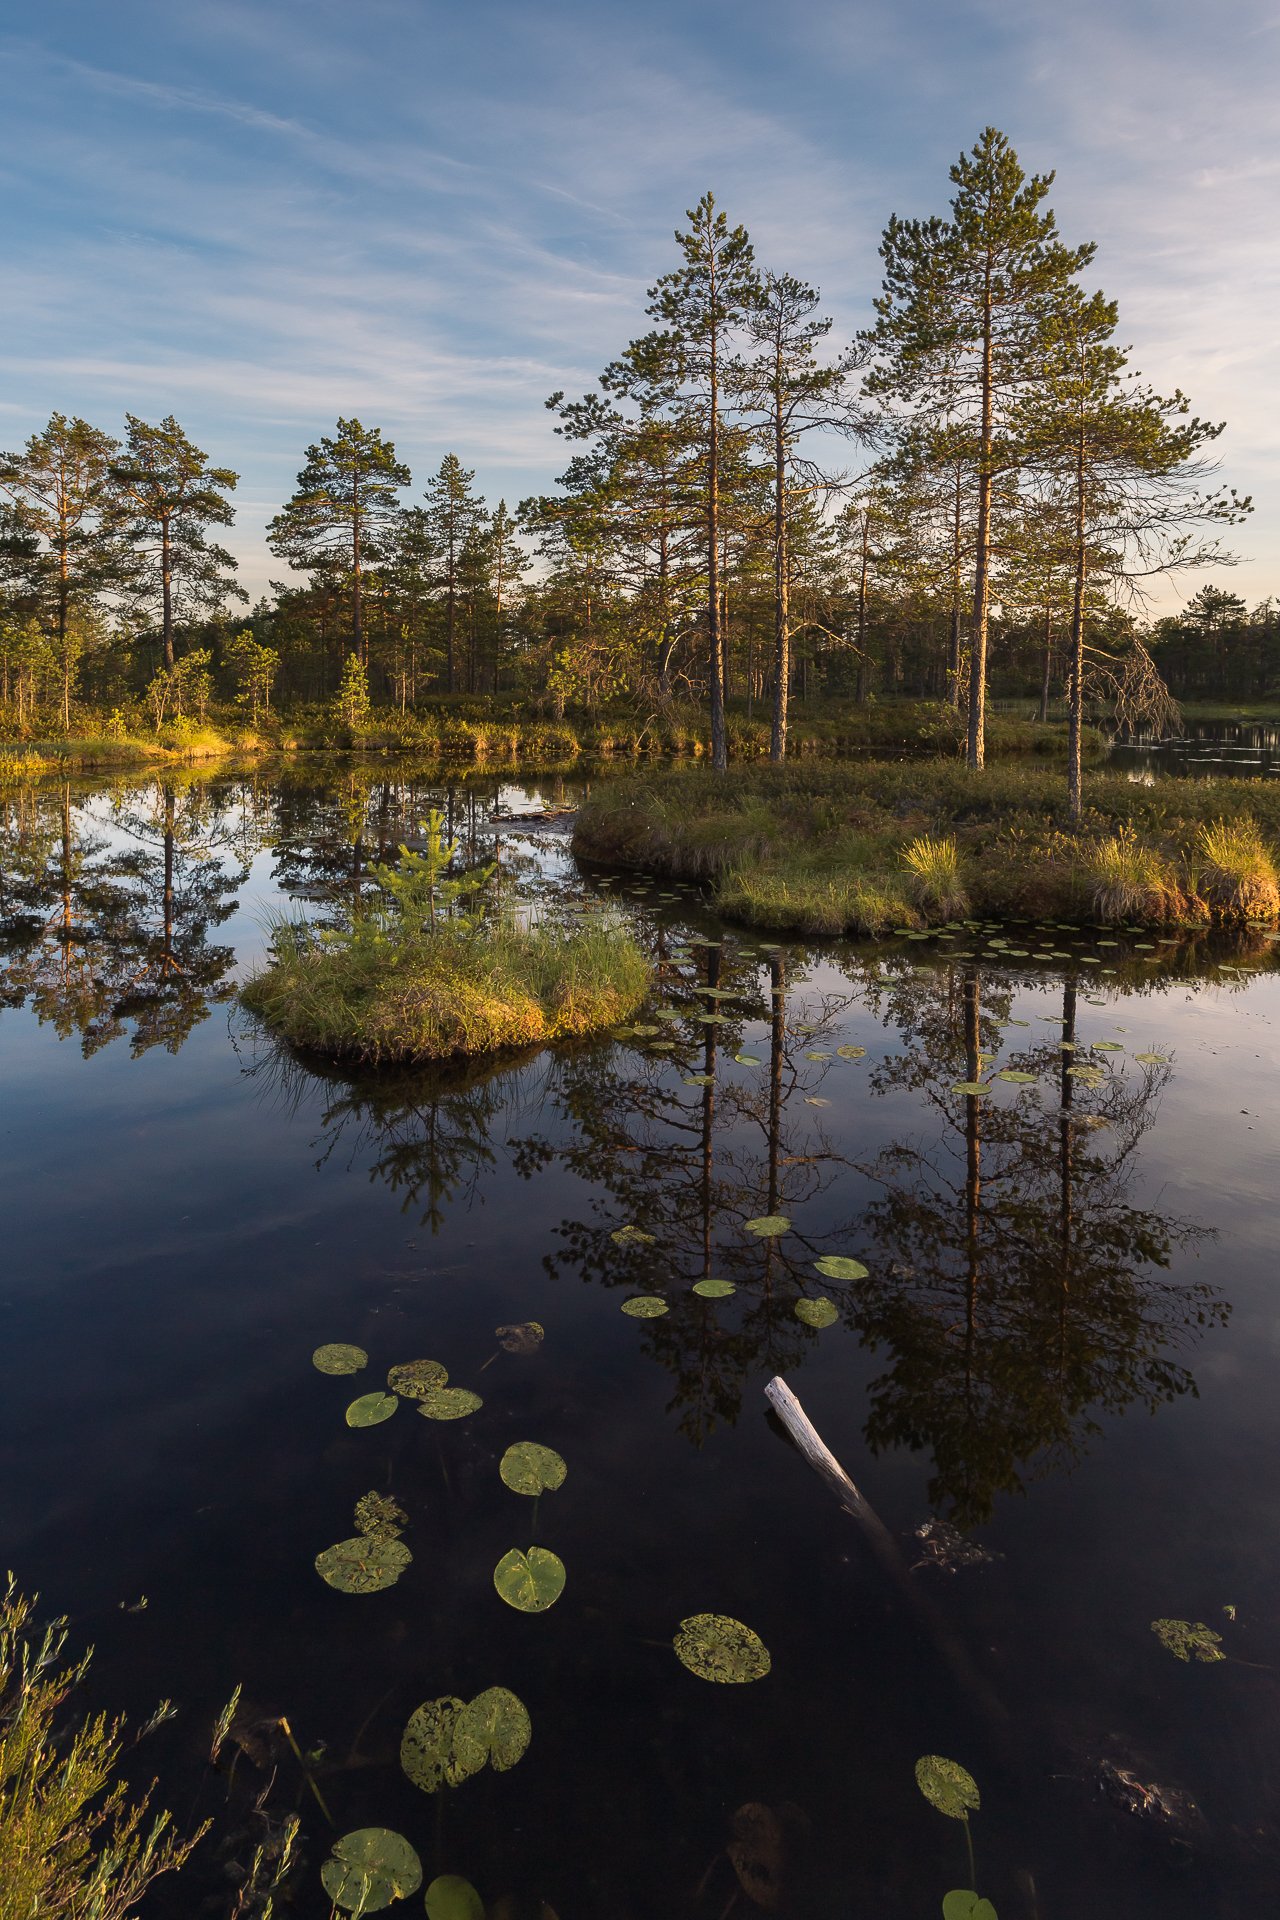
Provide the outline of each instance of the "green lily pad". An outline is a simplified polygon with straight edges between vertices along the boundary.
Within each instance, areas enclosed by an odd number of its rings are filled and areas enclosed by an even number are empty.
[[[523,1756],[531,1739],[531,1724],[527,1710],[517,1696],[505,1688],[493,1687],[475,1697],[458,1714],[454,1732],[454,1752],[456,1761],[469,1774],[479,1771],[486,1762],[497,1772],[509,1771]]]
[[[660,1296],[654,1295],[633,1296],[621,1304],[621,1311],[630,1317],[645,1318],[657,1318],[669,1312],[668,1302]]]
[[[458,1875],[443,1875],[436,1878],[426,1890],[425,1903],[428,1920],[485,1920],[484,1903],[470,1882]]]
[[[698,1073],[684,1076],[684,1085],[705,1087],[715,1085],[715,1075],[708,1073]]]
[[[1223,1637],[1202,1623],[1171,1619],[1159,1619],[1151,1622],[1151,1629],[1165,1648],[1181,1661],[1188,1664],[1192,1659],[1207,1664],[1223,1661],[1226,1657],[1220,1650]]]
[[[759,1238],[768,1238],[780,1236],[790,1229],[792,1223],[788,1217],[780,1215],[769,1215],[752,1218],[743,1223],[745,1230]]]
[[[1093,1043],[1093,1050],[1106,1052],[1113,1051],[1124,1051],[1125,1049],[1122,1043],[1110,1041],[1099,1041]]]
[[[355,1525],[359,1533],[371,1539],[395,1539],[400,1533],[408,1518],[396,1501],[374,1490],[364,1495],[356,1503],[354,1514]]]
[[[315,1559],[315,1567],[327,1584],[339,1591],[360,1594],[381,1591],[393,1585],[412,1560],[412,1553],[397,1537],[360,1534],[323,1550]]]
[[[454,1736],[458,1717],[465,1703],[456,1697],[442,1697],[422,1704],[411,1715],[402,1738],[400,1757],[402,1768],[411,1782],[425,1792],[434,1793],[445,1785],[458,1785],[469,1774],[458,1767],[454,1751]]]
[[[423,1417],[441,1421],[449,1421],[465,1417],[479,1410],[483,1405],[482,1397],[472,1391],[456,1387],[431,1388],[419,1402],[418,1411]]]
[[[334,1376],[355,1374],[368,1364],[368,1353],[358,1346],[342,1343],[330,1343],[317,1347],[312,1356],[312,1363],[323,1374]]]
[[[995,1077],[1004,1082],[1016,1084],[1035,1084],[1037,1076],[1031,1073],[1020,1070],[1006,1069],[999,1071]]]
[[[393,1415],[399,1403],[395,1395],[380,1390],[363,1395],[349,1405],[345,1415],[346,1424],[353,1428],[363,1428],[382,1423]]]
[[[634,1035],[642,1037],[649,1037],[657,1035],[661,1030],[657,1025],[636,1023],[631,1030]]]
[[[557,1452],[538,1443],[520,1442],[508,1447],[499,1465],[500,1477],[508,1488],[522,1495],[536,1496],[542,1492],[555,1490],[562,1486],[567,1476],[567,1464]]]
[[[530,1321],[497,1327],[494,1332],[503,1350],[509,1353],[525,1355],[535,1352],[545,1339],[545,1330],[541,1323]]]
[[[391,1391],[405,1398],[420,1400],[433,1388],[446,1386],[449,1371],[441,1364],[427,1358],[393,1366],[388,1373],[387,1384]]]
[[[815,1299],[803,1298],[796,1302],[794,1311],[797,1318],[813,1329],[820,1330],[836,1322],[839,1316],[837,1307],[827,1297],[823,1296]]]
[[[747,1053],[738,1053],[733,1056],[736,1063],[747,1065],[762,1065],[760,1057]]]
[[[707,1613],[688,1617],[682,1621],[673,1641],[676,1654],[687,1669],[702,1679],[716,1683],[739,1684],[762,1679],[771,1669],[771,1658],[764,1644],[753,1630],[729,1616]]]
[[[655,1244],[655,1236],[645,1232],[633,1224],[627,1224],[611,1232],[610,1237],[613,1242],[620,1245],[638,1244],[651,1245]]]
[[[989,1084],[979,1081],[964,1081],[952,1085],[950,1092],[968,1097],[976,1097],[985,1095],[990,1092]]]
[[[734,1284],[720,1278],[705,1278],[695,1282],[692,1291],[703,1298],[716,1299],[728,1297],[736,1292]]]
[[[968,1889],[954,1889],[944,1895],[942,1903],[943,1920],[997,1920],[996,1909],[991,1902]]]
[[[838,1280],[854,1280],[867,1277],[868,1269],[858,1261],[847,1256],[829,1255],[818,1258],[814,1263],[816,1270],[826,1277]]]
[[[842,1045],[836,1048],[836,1055],[843,1059],[859,1059],[865,1057],[867,1051],[865,1047]]]
[[[949,1817],[964,1820],[970,1812],[980,1809],[980,1795],[976,1782],[960,1764],[939,1755],[926,1755],[917,1760],[915,1767],[916,1783],[923,1796],[940,1812]]]
[[[363,1915],[384,1909],[394,1900],[414,1894],[421,1884],[422,1875],[420,1859],[410,1844],[397,1833],[379,1827],[352,1831],[335,1841],[330,1858],[321,1867],[321,1882],[332,1904],[347,1913]]]
[[[1168,1064],[1168,1057],[1157,1052],[1140,1052],[1133,1056],[1135,1061],[1142,1064]]]
[[[526,1552],[514,1548],[502,1557],[494,1571],[494,1585],[501,1598],[516,1610],[528,1613],[544,1612],[558,1599],[565,1586],[565,1569],[559,1558],[551,1551],[533,1546]]]
[[[831,1053],[817,1050],[805,1051],[804,1058],[810,1061],[822,1061],[831,1058]]]

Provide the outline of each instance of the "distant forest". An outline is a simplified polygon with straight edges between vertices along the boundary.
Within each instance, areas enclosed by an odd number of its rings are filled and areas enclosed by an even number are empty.
[[[784,754],[790,699],[925,697],[951,702],[966,715],[969,764],[982,765],[987,697],[1034,699],[1044,710],[1160,712],[1153,686],[1189,698],[1251,699],[1280,690],[1280,606],[1197,583],[1234,559],[1221,540],[1251,506],[1219,482],[1210,451],[1222,425],[1197,419],[1184,395],[1159,396],[1127,365],[1115,304],[1087,284],[1094,247],[1063,242],[1046,199],[1054,176],[1026,176],[1005,136],[989,128],[952,169],[948,214],[887,224],[882,242],[883,279],[863,332],[837,343],[816,288],[757,261],[749,236],[705,195],[677,234],[672,269],[654,284],[639,328],[587,395],[546,401],[566,453],[556,492],[511,504],[483,500],[462,457],[450,452],[419,494],[385,429],[346,418],[302,452],[296,489],[269,524],[270,549],[299,577],[250,608],[219,535],[233,520],[237,473],[211,463],[172,416],[154,424],[128,414],[120,433],[57,414],[19,450],[0,455],[0,700],[10,732],[73,725],[84,705],[163,719],[233,701],[249,716],[334,701],[408,710],[443,698],[518,696],[557,711],[697,703],[708,714],[713,757],[724,763],[726,710],[739,702],[772,716],[774,757]],[[1145,594],[1168,575],[1186,580],[1184,612],[1151,623]]]

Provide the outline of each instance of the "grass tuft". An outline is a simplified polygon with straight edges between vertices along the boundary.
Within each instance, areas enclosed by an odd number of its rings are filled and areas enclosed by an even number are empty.
[[[1085,863],[1092,885],[1092,905],[1097,918],[1106,922],[1138,922],[1149,924],[1181,920],[1187,916],[1187,899],[1175,882],[1167,860],[1158,849],[1141,841],[1132,827],[1126,824],[1114,834],[1097,840],[1086,852]]]
[[[937,917],[962,918],[969,910],[969,899],[961,879],[959,854],[954,836],[935,837],[922,834],[911,840],[902,851],[901,865],[912,876],[912,888],[921,906]]]
[[[1196,849],[1200,857],[1197,874],[1198,891],[1218,917],[1234,920],[1273,921],[1280,913],[1280,888],[1275,861],[1264,841],[1257,820],[1248,815],[1233,820],[1219,819],[1199,826]]]

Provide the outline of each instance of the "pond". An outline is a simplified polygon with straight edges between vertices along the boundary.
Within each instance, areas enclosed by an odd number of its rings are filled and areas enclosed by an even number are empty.
[[[574,787],[320,762],[270,770],[11,787],[2,796],[5,1388],[1,1404],[5,1563],[95,1651],[89,1698],[143,1719],[162,1695],[179,1708],[138,1753],[180,1823],[216,1822],[183,1876],[154,1889],[148,1914],[226,1915],[254,1847],[297,1811],[302,1857],[288,1913],[324,1917],[320,1871],[336,1835],[374,1825],[404,1834],[433,1875],[465,1874],[498,1914],[600,1920],[937,1915],[947,1889],[970,1885],[964,1831],[916,1791],[915,1761],[933,1753],[960,1762],[982,1790],[970,1823],[978,1889],[1009,1917],[1216,1920],[1267,1910],[1280,1868],[1280,1542],[1275,1090],[1280,983],[1267,939],[1159,941],[1138,931],[990,925],[883,944],[777,942],[716,923],[694,889],[577,869],[564,828],[492,818],[574,798]],[[571,1050],[437,1071],[361,1077],[280,1053],[237,1006],[233,990],[262,954],[271,910],[328,915],[436,802],[477,857],[498,845],[502,884],[557,911],[625,914],[660,969],[652,1004],[624,1034]],[[533,1730],[524,1757],[426,1796],[400,1768],[401,1736],[419,1705],[498,1687],[519,1697]],[[315,1569],[370,1491],[399,1503],[410,1562],[384,1591],[336,1591]],[[431,1358],[483,1403],[460,1418],[423,1420],[408,1397],[382,1423],[353,1429],[344,1413],[400,1363]],[[770,1671],[750,1684],[709,1684],[680,1662],[672,1639],[699,1613],[742,1621],[768,1648]],[[867,1504],[851,1513],[786,1436],[763,1393],[781,1375]],[[498,1561],[537,1543],[564,1563],[565,1589],[545,1611],[520,1612],[494,1590]],[[568,1476],[535,1502],[505,1486],[498,1465],[519,1441],[554,1449]],[[1179,1660],[1151,1629],[1172,1618],[1219,1634],[1223,1661]],[[337,1342],[368,1355],[352,1376],[320,1372],[312,1352]],[[208,1764],[212,1725],[237,1685],[238,1714],[216,1769]],[[666,1308],[650,1319],[622,1311],[638,1295]]]
[[[1273,722],[1188,720],[1183,736],[1140,735],[1116,738],[1108,750],[1107,765],[1138,777],[1170,775],[1200,779],[1223,778],[1273,778],[1280,772],[1280,726]]]

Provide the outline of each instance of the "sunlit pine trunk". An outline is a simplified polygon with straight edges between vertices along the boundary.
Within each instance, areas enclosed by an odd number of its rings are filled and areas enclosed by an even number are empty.
[[[775,354],[774,399],[774,556],[775,578],[774,689],[770,758],[780,764],[786,756],[790,664],[789,651],[789,552],[786,471],[786,441],[783,408],[783,368],[780,342]]]
[[[985,760],[985,708],[989,611],[990,528],[992,497],[993,404],[992,383],[992,311],[990,287],[990,262],[984,305],[981,388],[981,448],[978,481],[974,594],[969,685],[967,763],[972,770],[982,770]]]
[[[1041,691],[1038,718],[1041,723],[1047,723],[1051,682],[1052,658],[1052,609],[1047,605],[1044,611],[1044,637]]]
[[[958,711],[960,704],[960,678],[962,622],[962,594],[961,579],[962,557],[962,469],[958,459],[956,463],[953,503],[951,596],[948,673],[948,698],[951,705]]]
[[[724,697],[724,674],[720,609],[720,590],[719,415],[718,411],[719,391],[718,327],[713,319],[710,341],[709,435],[707,489],[708,626],[712,766],[717,771],[727,771],[727,744]],[[710,269],[710,295],[713,313],[717,292],[714,253],[713,248]]]
[[[172,566],[170,520],[168,513],[163,513],[161,517],[162,618],[162,640],[164,665],[171,671],[175,665],[173,633],[172,582]]]
[[[353,479],[353,513],[352,530],[353,552],[353,644],[355,653],[362,666],[368,666],[363,633],[361,512],[358,473]]]
[[[863,509],[859,577],[857,624],[857,643],[859,655],[856,686],[856,697],[859,703],[865,702],[869,692],[870,668],[868,644],[869,510]]]
[[[1071,659],[1068,755],[1068,791],[1069,815],[1073,824],[1079,824],[1082,812],[1082,738],[1084,651],[1084,620],[1087,567],[1085,459],[1085,434],[1082,422],[1077,446],[1075,543],[1076,547],[1071,636]]]

